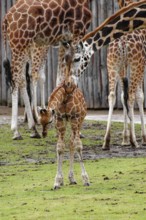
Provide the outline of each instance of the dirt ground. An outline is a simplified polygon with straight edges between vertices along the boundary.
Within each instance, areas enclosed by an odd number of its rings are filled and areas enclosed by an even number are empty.
[[[110,151],[103,151],[102,148],[102,144],[99,144],[95,146],[92,146],[90,150],[89,149],[88,147],[84,146],[83,152],[84,158],[85,159],[91,159],[95,160],[100,158],[104,158],[123,157],[146,157],[146,146],[143,146],[141,143],[141,137],[139,136],[137,136],[137,140],[140,146],[140,148],[136,149],[132,149],[132,147],[130,146],[123,146],[121,145],[122,139],[122,131],[117,130],[111,137],[112,141]],[[0,106],[0,124],[10,124],[11,118],[11,108],[2,106]],[[90,128],[95,129],[95,127],[99,130],[106,130],[106,122],[104,126],[99,120],[94,123],[92,123]],[[89,136],[84,138],[88,138],[90,140],[101,140],[101,143],[103,143],[103,140],[104,136],[98,135],[99,136],[87,135]],[[19,108],[19,123],[23,123],[23,118],[24,108]],[[88,128],[89,125],[85,123],[83,127],[83,130]],[[102,112],[102,111],[98,111],[99,115],[98,114],[99,118]],[[105,111],[104,114],[107,114],[107,111]],[[122,115],[119,115],[119,119],[121,116]],[[92,113],[93,115],[93,110]]]

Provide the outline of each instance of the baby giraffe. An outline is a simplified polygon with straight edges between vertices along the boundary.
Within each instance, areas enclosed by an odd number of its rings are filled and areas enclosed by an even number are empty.
[[[63,184],[63,177],[62,168],[63,156],[65,145],[64,141],[66,128],[66,122],[69,122],[71,127],[70,148],[70,168],[68,177],[70,184],[76,184],[76,180],[74,178],[73,166],[75,149],[77,151],[79,158],[82,172],[82,176],[83,182],[85,186],[90,186],[88,175],[83,164],[82,151],[83,146],[80,137],[80,131],[82,123],[86,115],[87,109],[86,103],[84,99],[83,95],[79,88],[76,85],[71,75],[71,69],[72,57],[71,50],[68,51],[70,52],[65,55],[66,68],[65,71],[66,79],[58,86],[54,90],[48,100],[48,105],[47,109],[40,109],[40,122],[42,125],[42,133],[43,137],[46,137],[48,128],[48,124],[52,122],[53,116],[55,120],[55,128],[56,126],[58,140],[57,141],[57,173],[55,178],[54,189],[60,188]]]

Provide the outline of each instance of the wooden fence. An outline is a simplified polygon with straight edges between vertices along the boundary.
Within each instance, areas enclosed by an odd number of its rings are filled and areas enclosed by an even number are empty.
[[[82,90],[84,94],[85,98],[87,102],[88,108],[93,109],[102,109],[108,108],[108,81],[106,65],[106,47],[105,47],[95,53],[92,58],[89,66],[87,70],[80,79],[79,86]],[[118,9],[117,0],[92,0],[91,5],[92,14],[93,16],[91,25],[88,31],[92,30],[99,25],[108,17],[114,13]],[[46,97],[46,102],[47,104],[48,97],[52,91],[55,86],[57,69],[57,49],[50,48],[48,54],[46,65],[46,83],[45,87]],[[4,56],[4,51],[1,30],[1,26],[0,27],[0,105],[11,105],[11,96],[10,91],[7,91],[5,81],[5,77],[3,69],[2,63]],[[0,26],[2,22],[2,19],[5,14],[11,6],[11,5],[15,3],[15,0],[0,0]],[[119,85],[117,88],[117,96],[116,107],[121,108],[120,94],[121,92]],[[38,104],[40,104],[40,92],[38,89]],[[20,97],[19,104],[24,105]],[[145,98],[146,96],[146,86],[144,86]],[[8,47],[9,55],[10,57],[10,51]],[[144,105],[146,108],[146,100]]]

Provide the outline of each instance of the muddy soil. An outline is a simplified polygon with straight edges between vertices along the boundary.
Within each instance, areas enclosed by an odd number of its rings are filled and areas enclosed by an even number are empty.
[[[90,148],[84,144],[83,149],[83,155],[84,159],[96,160],[100,158],[104,158],[123,157],[146,157],[146,146],[143,146],[141,142],[141,138],[139,134],[139,136],[137,136],[137,141],[139,144],[140,148],[136,149],[133,149],[130,145],[128,146],[123,146],[121,145],[122,141],[122,131],[117,130],[116,132],[115,130],[113,135],[112,133],[110,149],[109,151],[103,151],[102,148],[102,144],[99,144],[98,142],[103,143],[104,135],[94,135],[88,134],[84,137],[86,138],[90,141],[95,140],[96,144],[96,140],[98,144],[92,145]],[[10,124],[11,118],[11,108],[3,107],[0,106],[0,124]],[[98,131],[103,130],[101,131],[106,130],[106,123],[103,124],[102,122],[98,121],[94,123],[89,123],[89,124],[85,122],[83,126],[83,131],[85,128],[85,130],[89,128],[94,130],[97,129]],[[22,126],[23,120],[23,114],[24,110],[23,108],[19,108],[19,118],[19,122]],[[68,154],[64,156],[68,159]]]
[[[87,138],[90,140],[97,140],[97,143],[99,144],[96,144],[92,146],[90,151],[89,152],[89,147],[84,146],[83,154],[85,159],[93,159],[95,160],[100,158],[104,158],[123,157],[146,157],[146,146],[142,145],[141,139],[140,135],[137,135],[137,141],[140,147],[136,149],[132,148],[133,147],[129,144],[128,146],[124,146],[120,143],[122,143],[122,131],[119,131],[117,128],[117,130],[113,132],[112,130],[111,135],[111,139],[110,150],[104,151],[102,150],[102,146],[104,138],[105,132],[102,132],[104,133],[100,135],[100,132],[97,133],[99,134],[95,136],[93,135],[87,135]],[[98,131],[106,131],[106,123],[101,123],[101,121],[97,121],[99,122],[92,123],[90,128],[94,130],[95,128],[95,126]],[[84,123],[83,129],[86,129],[86,123]]]

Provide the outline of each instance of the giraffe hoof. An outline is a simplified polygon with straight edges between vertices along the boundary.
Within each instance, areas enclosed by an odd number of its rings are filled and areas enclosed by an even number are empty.
[[[60,186],[56,185],[58,186],[54,186],[54,190],[56,190],[60,189]]]
[[[130,142],[122,142],[122,144],[120,145],[125,146],[130,146]]]
[[[108,146],[109,147],[106,146],[102,147],[103,152],[104,151],[106,151],[110,150],[110,147]]]
[[[140,147],[140,145],[136,142],[131,142],[131,147],[134,149],[139,149]]]
[[[143,144],[141,145],[146,146],[146,142],[145,141],[141,143]]]
[[[35,138],[40,139],[41,137],[39,133],[34,133],[36,134],[31,134],[30,136],[31,138]]]
[[[84,186],[90,186],[90,183],[84,183]]]
[[[71,182],[70,181],[70,185],[76,185],[78,183],[75,181]]]
[[[13,136],[13,138],[11,139],[16,140],[23,140],[22,136],[20,135],[18,136]]]
[[[85,134],[84,136],[81,132],[80,134],[80,138],[85,138]]]

